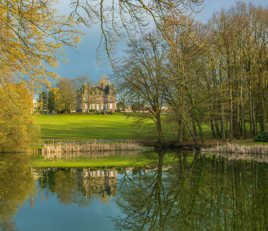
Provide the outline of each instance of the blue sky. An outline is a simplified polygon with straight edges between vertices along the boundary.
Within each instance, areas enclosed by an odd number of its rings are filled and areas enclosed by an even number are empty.
[[[198,19],[204,22],[205,21],[206,21],[212,16],[214,12],[220,11],[222,8],[227,9],[235,5],[238,1],[236,0],[204,0],[203,8],[202,12],[198,15]],[[251,3],[252,3],[256,6],[262,5],[263,6],[268,7],[268,0],[240,0],[240,2]]]
[[[74,78],[78,75],[88,75],[93,83],[98,80],[102,75],[112,75],[112,71],[108,61],[106,57],[104,49],[97,50],[98,45],[100,40],[100,28],[97,23],[89,28],[83,28],[84,35],[81,42],[77,48],[65,48],[65,58],[69,61],[65,62],[61,62],[57,68],[54,71],[58,74],[64,77]],[[223,8],[228,9],[236,3],[236,0],[205,0],[202,10],[196,17],[199,20],[203,22],[207,21],[212,15],[214,12],[218,11]],[[69,0],[60,0],[58,5],[58,9],[61,13],[69,11],[68,6]],[[260,5],[268,7],[268,0],[244,0],[241,2],[251,2],[255,5]]]

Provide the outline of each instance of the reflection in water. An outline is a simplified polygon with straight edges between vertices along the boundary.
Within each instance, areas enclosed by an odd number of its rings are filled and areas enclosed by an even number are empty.
[[[215,156],[221,156],[231,161],[232,160],[239,160],[250,161],[254,161],[260,163],[264,163],[268,164],[268,155],[266,154],[243,154],[235,153],[237,154],[232,153],[230,154],[226,154],[218,153],[220,154],[215,154]]]
[[[98,230],[129,230],[133,231],[144,230],[160,231],[190,230],[268,230],[268,166],[254,161],[229,160],[220,156],[212,157],[196,154],[176,154],[176,160],[171,166],[163,166],[164,153],[160,153],[157,168],[131,168],[127,169],[101,168],[50,168],[30,169],[28,156],[16,155],[5,155],[0,157],[0,230],[15,230],[17,221],[21,220],[25,223],[32,224],[31,216],[27,217],[32,211],[39,212],[46,208],[46,216],[42,217],[43,225],[38,223],[38,230],[52,230],[45,229],[46,219],[56,209],[57,220],[52,214],[53,225],[62,225],[62,219],[66,225],[56,230],[74,230],[70,225],[74,221],[66,219],[66,208],[70,217],[75,217],[79,210],[84,210],[79,216],[84,216],[83,223],[79,224],[80,230],[88,230],[92,225],[92,219],[107,226],[101,229],[95,225],[91,228]],[[99,205],[104,206],[106,211],[109,207],[109,214],[104,214],[104,210],[100,213],[96,211]],[[22,206],[28,197],[32,206]],[[35,229],[21,229],[17,227],[21,231],[30,231]],[[19,216],[14,216],[19,209]],[[114,211],[118,211],[115,215]]]
[[[215,158],[207,158],[201,155],[196,155],[192,158],[185,155],[179,155],[177,163],[175,164],[165,172],[163,172],[162,159],[160,155],[158,168],[149,172],[139,171],[135,174],[127,174],[121,184],[117,199],[117,204],[121,209],[123,215],[115,220],[117,227],[123,230],[198,230],[268,230],[268,171],[267,166],[259,165],[254,162],[238,161],[229,161],[221,157]]]
[[[66,205],[74,203],[80,206],[86,206],[90,203],[91,199],[95,196],[102,200],[108,202],[110,198],[116,194],[117,184],[117,176],[118,174],[116,169],[108,168],[104,169],[76,168],[45,168],[41,169],[35,169],[35,175],[39,176],[40,190],[46,189],[47,194],[49,191],[56,194],[58,199],[61,203]]]
[[[14,225],[12,221],[12,217],[17,213],[18,207],[21,207],[30,194],[34,191],[34,182],[31,174],[31,170],[29,166],[29,158],[23,155],[1,154],[0,159],[0,229],[7,230],[16,230]]]

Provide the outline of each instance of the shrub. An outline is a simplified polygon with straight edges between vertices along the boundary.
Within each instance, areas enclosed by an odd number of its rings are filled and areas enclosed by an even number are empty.
[[[254,141],[259,142],[268,142],[268,130],[265,131],[260,133],[256,136],[255,135]]]

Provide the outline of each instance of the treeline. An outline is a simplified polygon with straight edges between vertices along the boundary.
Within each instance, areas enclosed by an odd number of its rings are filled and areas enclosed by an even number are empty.
[[[268,95],[268,51],[267,43],[268,35],[268,9],[256,8],[251,5],[239,4],[228,12],[223,12],[214,18],[209,22],[211,47],[209,49],[206,57],[207,61],[206,69],[209,71],[204,76],[209,84],[215,92],[211,98],[210,113],[210,122],[212,131],[214,136],[224,138],[227,136],[232,137],[246,137],[256,135],[258,130],[264,131],[266,127],[268,108],[267,93]]]
[[[42,113],[69,113],[76,109],[76,99],[77,91],[74,84],[71,79],[64,78],[60,78],[60,79],[55,87],[46,88],[41,91],[38,98],[37,103],[35,110],[36,111]]]
[[[117,63],[117,71],[118,79],[129,100],[139,102],[145,105],[153,117],[158,133],[159,141],[163,142],[165,135],[163,131],[163,108],[169,107],[168,122],[174,121],[177,126],[173,126],[177,131],[177,139],[180,143],[188,139],[198,142],[204,140],[204,127],[209,127],[212,137],[221,139],[244,138],[255,136],[257,132],[265,130],[268,116],[268,55],[267,41],[268,37],[268,9],[239,2],[235,7],[228,10],[224,10],[214,15],[205,25],[186,16],[166,16],[162,18],[162,23],[156,32],[148,34],[141,39],[129,43],[127,55]]]
[[[62,78],[64,77],[59,78],[55,86],[56,87],[45,87],[40,93],[36,103],[37,103],[35,111],[42,113],[70,113],[76,111],[77,103],[77,99],[79,96],[79,91],[82,86],[86,84],[90,83],[88,76],[84,75],[80,75],[73,79],[67,78]]]

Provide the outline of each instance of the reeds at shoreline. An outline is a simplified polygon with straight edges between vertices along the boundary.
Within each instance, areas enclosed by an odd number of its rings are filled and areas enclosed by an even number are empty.
[[[93,160],[97,160],[97,159],[110,157],[115,156],[131,156],[136,154],[138,152],[134,151],[106,151],[104,152],[91,152],[87,153],[83,152],[72,152],[68,153],[58,152],[60,153],[52,152],[43,152],[42,154],[42,158],[45,160],[70,160],[80,158],[89,158]]]
[[[45,156],[52,154],[64,154],[69,153],[67,154],[76,153],[100,153],[114,151],[135,151],[142,150],[143,146],[140,144],[136,142],[130,141],[127,141],[123,142],[114,142],[110,143],[106,142],[103,143],[99,142],[83,142],[85,143],[77,142],[79,143],[74,142],[70,142],[66,143],[62,142],[55,142],[47,144],[45,144],[40,148],[33,149],[33,153],[36,154],[41,154]]]
[[[268,145],[245,145],[228,143],[223,145],[221,145],[217,144],[216,146],[209,148],[202,149],[202,152],[214,153],[229,154],[252,154],[263,155],[268,154]]]

